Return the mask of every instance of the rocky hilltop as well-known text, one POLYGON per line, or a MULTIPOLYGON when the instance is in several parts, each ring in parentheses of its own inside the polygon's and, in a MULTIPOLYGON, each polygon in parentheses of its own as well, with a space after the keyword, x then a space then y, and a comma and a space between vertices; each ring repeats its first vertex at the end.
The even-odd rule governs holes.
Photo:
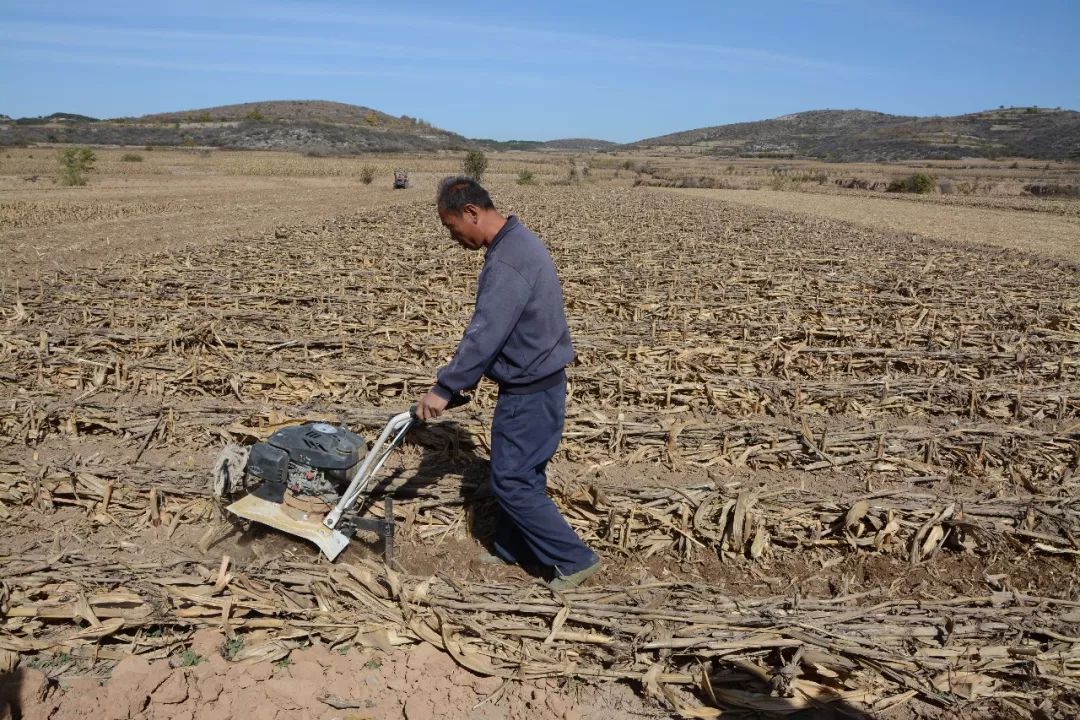
POLYGON ((787 115, 773 119, 700 128, 642 140, 630 145, 639 148, 689 147, 716 155, 763 157, 807 156, 840 161, 863 161, 1012 156, 1046 159, 1080 159, 1080 112, 1039 108, 1002 108, 982 112, 950 117, 921 117, 893 115, 863 110, 818 110, 787 115))

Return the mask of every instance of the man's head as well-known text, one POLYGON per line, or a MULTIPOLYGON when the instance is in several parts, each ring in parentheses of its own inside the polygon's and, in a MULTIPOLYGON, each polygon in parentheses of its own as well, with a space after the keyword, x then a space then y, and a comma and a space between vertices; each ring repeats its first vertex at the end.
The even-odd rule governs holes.
POLYGON ((476 250, 487 245, 493 239, 505 220, 496 210, 487 191, 477 181, 465 176, 446 177, 440 182, 437 197, 437 206, 440 219, 455 240, 466 249, 476 250))

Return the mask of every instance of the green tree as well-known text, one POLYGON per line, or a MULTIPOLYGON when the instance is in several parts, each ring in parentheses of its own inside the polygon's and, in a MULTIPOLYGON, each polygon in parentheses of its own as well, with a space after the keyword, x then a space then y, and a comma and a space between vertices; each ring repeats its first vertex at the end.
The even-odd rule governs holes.
POLYGON ((535 184, 535 174, 531 170, 522 170, 518 173, 517 184, 522 185, 531 185, 535 184))
POLYGON ((908 176, 892 180, 887 187, 887 192, 894 192, 924 194, 932 193, 937 187, 936 181, 930 174, 919 172, 908 176))
POLYGON ((478 182, 480 182, 488 167, 488 160, 483 152, 478 150, 474 150, 468 152, 463 161, 463 173, 478 182))
POLYGON ((61 152, 59 159, 59 177, 61 184, 72 186, 83 186, 87 184, 87 175, 93 171, 93 166, 97 156, 88 148, 71 147, 61 152))

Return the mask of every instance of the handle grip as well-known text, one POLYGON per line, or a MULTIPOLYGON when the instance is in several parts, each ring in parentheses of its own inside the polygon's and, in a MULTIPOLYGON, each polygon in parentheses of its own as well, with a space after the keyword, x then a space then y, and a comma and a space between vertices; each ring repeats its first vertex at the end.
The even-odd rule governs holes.
MULTIPOLYGON (((461 393, 453 393, 447 405, 446 409, 452 409, 463 406, 471 402, 471 396, 461 393)), ((416 414, 416 405, 412 405, 409 410, 410 415, 415 422, 422 422, 416 414)))

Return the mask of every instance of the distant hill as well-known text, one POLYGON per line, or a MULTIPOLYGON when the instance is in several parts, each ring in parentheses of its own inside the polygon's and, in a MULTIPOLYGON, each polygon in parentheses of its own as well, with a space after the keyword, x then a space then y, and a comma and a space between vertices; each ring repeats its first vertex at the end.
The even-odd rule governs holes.
POLYGON ((766 120, 699 128, 620 145, 603 140, 571 138, 547 141, 470 139, 406 115, 394 116, 369 107, 317 100, 284 100, 229 105, 106 120, 70 113, 55 113, 46 117, 13 119, 0 115, 0 145, 35 143, 69 143, 140 146, 196 146, 334 154, 373 152, 416 152, 467 149, 596 152, 615 150, 680 148, 718 156, 767 157, 806 156, 838 161, 877 161, 1012 156, 1051 160, 1080 158, 1080 111, 1037 108, 1004 108, 951 117, 901 116, 863 110, 813 110, 766 120))
POLYGON ((508 141, 499 141, 488 139, 476 139, 475 142, 487 149, 496 150, 560 151, 571 151, 584 152, 612 150, 618 148, 619 144, 605 140, 569 138, 546 141, 512 140, 508 141))
POLYGON ((920 117, 892 115, 864 110, 818 110, 783 116, 774 119, 701 128, 638 141, 628 146, 637 148, 689 147, 720 156, 782 157, 798 155, 841 161, 940 159, 980 156, 1013 156, 1043 159, 1080 159, 1080 112, 1039 108, 1005 108, 949 117, 920 117))
POLYGON ((198 122, 273 121, 300 123, 308 122, 347 125, 356 125, 385 128, 394 127, 412 129, 423 122, 406 116, 396 117, 368 107, 327 101, 311 100, 287 100, 237 104, 190 110, 146 115, 135 119, 139 122, 153 123, 198 122))
POLYGON ((475 145, 463 136, 435 127, 420 119, 407 116, 396 117, 367 107, 324 101, 267 101, 156 114, 133 118, 120 118, 72 123, 64 113, 37 119, 30 124, 17 119, 12 126, 0 127, 0 144, 52 142, 141 146, 145 145, 178 146, 190 145, 259 150, 279 150, 335 154, 345 154, 376 151, 422 151, 469 148, 475 145))
MULTIPOLYGON (((42 117, 25 117, 14 120, 15 124, 26 125, 40 125, 52 123, 58 123, 73 122, 77 123, 88 122, 98 122, 97 118, 83 115, 70 113, 57 112, 50 115, 42 117)), ((0 116, 0 118, 6 118, 6 116, 0 116)))

